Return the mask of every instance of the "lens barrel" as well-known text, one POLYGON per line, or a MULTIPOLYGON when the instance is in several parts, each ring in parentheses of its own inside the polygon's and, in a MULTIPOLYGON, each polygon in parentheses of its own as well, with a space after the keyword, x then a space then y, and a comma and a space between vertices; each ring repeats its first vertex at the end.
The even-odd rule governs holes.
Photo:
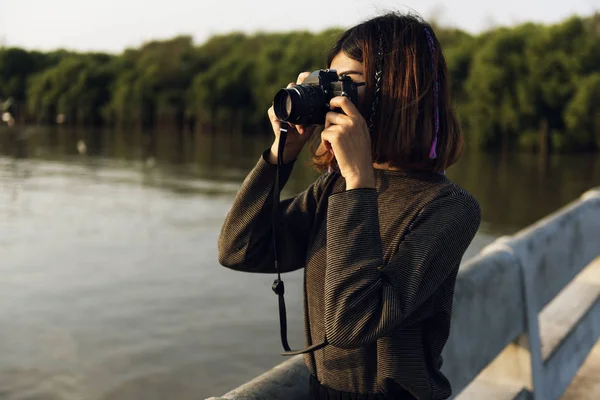
POLYGON ((325 115, 327 111, 325 107, 326 102, 324 93, 321 87, 314 85, 297 85, 290 88, 278 90, 274 98, 274 111, 277 118, 283 121, 301 125, 308 125, 324 123, 325 115))
POLYGON ((276 94, 274 98, 274 110, 276 117, 282 121, 289 122, 293 122, 297 117, 297 112, 298 106, 300 102, 300 94, 296 90, 292 89, 280 89, 276 94))

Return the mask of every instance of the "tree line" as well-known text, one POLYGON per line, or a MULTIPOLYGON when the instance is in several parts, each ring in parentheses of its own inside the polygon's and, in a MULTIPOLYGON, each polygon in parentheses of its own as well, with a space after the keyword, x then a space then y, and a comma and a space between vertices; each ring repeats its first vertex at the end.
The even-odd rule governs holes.
MULTIPOLYGON (((180 36, 167 40, 149 42, 136 49, 127 49, 122 54, 82 53, 60 50, 49 52, 30 51, 19 48, 0 48, 0 103, 21 123, 88 125, 109 125, 140 128, 169 127, 217 132, 227 130, 258 132, 268 129, 266 112, 276 91, 297 77, 297 73, 324 67, 326 53, 343 29, 332 29, 317 33, 304 32, 243 34, 237 33, 215 36, 198 46, 190 36, 180 36)), ((600 13, 587 17, 574 17, 553 25, 528 23, 509 28, 497 28, 475 35, 456 29, 436 27, 436 32, 443 46, 451 78, 453 98, 469 143, 485 149, 508 148, 549 151, 592 151, 600 149, 600 13)))

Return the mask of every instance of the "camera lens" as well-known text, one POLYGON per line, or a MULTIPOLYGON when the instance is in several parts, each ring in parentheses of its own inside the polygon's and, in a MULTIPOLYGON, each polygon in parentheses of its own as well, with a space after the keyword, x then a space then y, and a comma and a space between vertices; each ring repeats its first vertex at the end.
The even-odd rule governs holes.
POLYGON ((285 101, 285 108, 287 115, 290 115, 292 112, 292 101, 290 96, 286 96, 285 101))
POLYGON ((324 122, 325 114, 327 111, 325 106, 326 102, 323 90, 319 86, 307 85, 296 85, 294 87, 278 91, 274 98, 274 111, 278 119, 295 124, 319 124, 324 122))
POLYGON ((297 106, 300 101, 300 96, 298 92, 292 88, 290 89, 281 89, 276 95, 274 99, 274 110, 276 115, 280 120, 292 122, 293 116, 295 109, 295 105, 297 106))
POLYGON ((291 89, 283 89, 276 93, 274 100, 274 110, 276 115, 280 120, 285 121, 289 121, 290 117, 294 110, 294 101, 292 96, 299 98, 298 93, 291 89))

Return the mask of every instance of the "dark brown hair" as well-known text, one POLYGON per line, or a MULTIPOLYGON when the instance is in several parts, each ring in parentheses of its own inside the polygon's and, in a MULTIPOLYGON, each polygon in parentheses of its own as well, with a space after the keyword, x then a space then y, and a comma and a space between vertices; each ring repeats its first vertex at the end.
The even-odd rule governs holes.
MULTIPOLYGON (((389 13, 359 24, 343 33, 329 52, 327 63, 328 68, 334 57, 342 52, 350 58, 364 64, 366 91, 359 108, 368 125, 370 120, 375 91, 377 55, 380 41, 383 55, 380 96, 374 117, 374 126, 371 135, 373 161, 379 163, 389 162, 390 166, 402 169, 422 169, 441 172, 458 160, 462 151, 463 141, 459 122, 450 100, 450 87, 447 68, 441 47, 431 26, 417 16, 389 13), (436 72, 438 85, 437 105, 439 114, 439 130, 436 149, 437 157, 431 161, 429 155, 435 133, 436 109, 434 91, 436 72)), ((314 135, 319 141, 311 143, 312 161, 317 170, 324 172, 330 167, 336 169, 337 165, 331 153, 321 145, 315 150, 315 144, 320 144, 320 135, 314 135)))

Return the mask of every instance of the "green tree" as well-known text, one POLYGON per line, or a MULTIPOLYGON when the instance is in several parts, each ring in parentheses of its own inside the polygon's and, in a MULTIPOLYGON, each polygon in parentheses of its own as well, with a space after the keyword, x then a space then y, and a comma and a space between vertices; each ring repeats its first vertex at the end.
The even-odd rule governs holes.
POLYGON ((551 150, 557 142, 553 137, 563 135, 565 127, 563 116, 564 110, 575 91, 583 53, 587 46, 587 34, 584 22, 581 18, 574 17, 560 24, 547 27, 540 27, 529 39, 525 55, 528 67, 528 78, 519 80, 519 107, 523 124, 520 141, 521 147, 540 148, 547 150, 551 150))
POLYGON ((29 109, 32 114, 36 115, 39 122, 52 123, 58 114, 63 114, 69 123, 86 124, 99 124, 101 120, 100 110, 109 101, 109 93, 108 88, 113 78, 113 73, 109 65, 110 57, 105 55, 74 55, 65 58, 56 65, 34 76, 30 79, 27 93, 29 109))
POLYGON ((528 39, 539 29, 537 25, 528 24, 511 29, 504 28, 497 30, 484 41, 474 55, 469 75, 465 83, 465 87, 470 97, 469 103, 465 110, 465 119, 468 123, 475 139, 478 144, 485 148, 501 147, 507 149, 516 142, 520 132, 524 129, 518 94, 520 81, 528 79, 528 68, 524 55, 528 39))
POLYGON ((565 109, 564 118, 566 122, 566 133, 565 137, 569 139, 566 143, 561 144, 565 150, 580 151, 598 150, 600 147, 600 72, 596 72, 580 80, 576 92, 574 96, 565 109))
POLYGON ((131 122, 146 127, 158 124, 182 124, 184 116, 186 99, 186 92, 196 72, 205 62, 193 44, 192 38, 188 36, 180 36, 169 40, 148 42, 138 50, 127 50, 115 63, 117 74, 112 90, 111 100, 104 112, 105 117, 120 124, 131 122))
MULTIPOLYGON (((61 50, 45 53, 14 48, 0 49, 0 99, 13 98, 12 113, 26 121, 25 104, 34 121, 52 123, 58 114, 65 114, 67 124, 115 124, 148 128, 161 125, 179 127, 196 124, 199 128, 216 131, 229 130, 251 133, 269 129, 266 112, 277 90, 296 80, 298 73, 326 67, 326 53, 343 30, 336 27, 319 33, 304 32, 242 34, 238 32, 215 36, 197 46, 189 36, 180 36, 167 40, 153 41, 115 56, 98 53, 77 53, 61 50)), ((600 13, 586 18, 574 17, 553 25, 527 23, 515 27, 490 30, 477 36, 458 30, 434 26, 446 56, 453 99, 471 143, 484 148, 511 148, 574 151, 597 149, 597 74, 600 69, 600 13)))

